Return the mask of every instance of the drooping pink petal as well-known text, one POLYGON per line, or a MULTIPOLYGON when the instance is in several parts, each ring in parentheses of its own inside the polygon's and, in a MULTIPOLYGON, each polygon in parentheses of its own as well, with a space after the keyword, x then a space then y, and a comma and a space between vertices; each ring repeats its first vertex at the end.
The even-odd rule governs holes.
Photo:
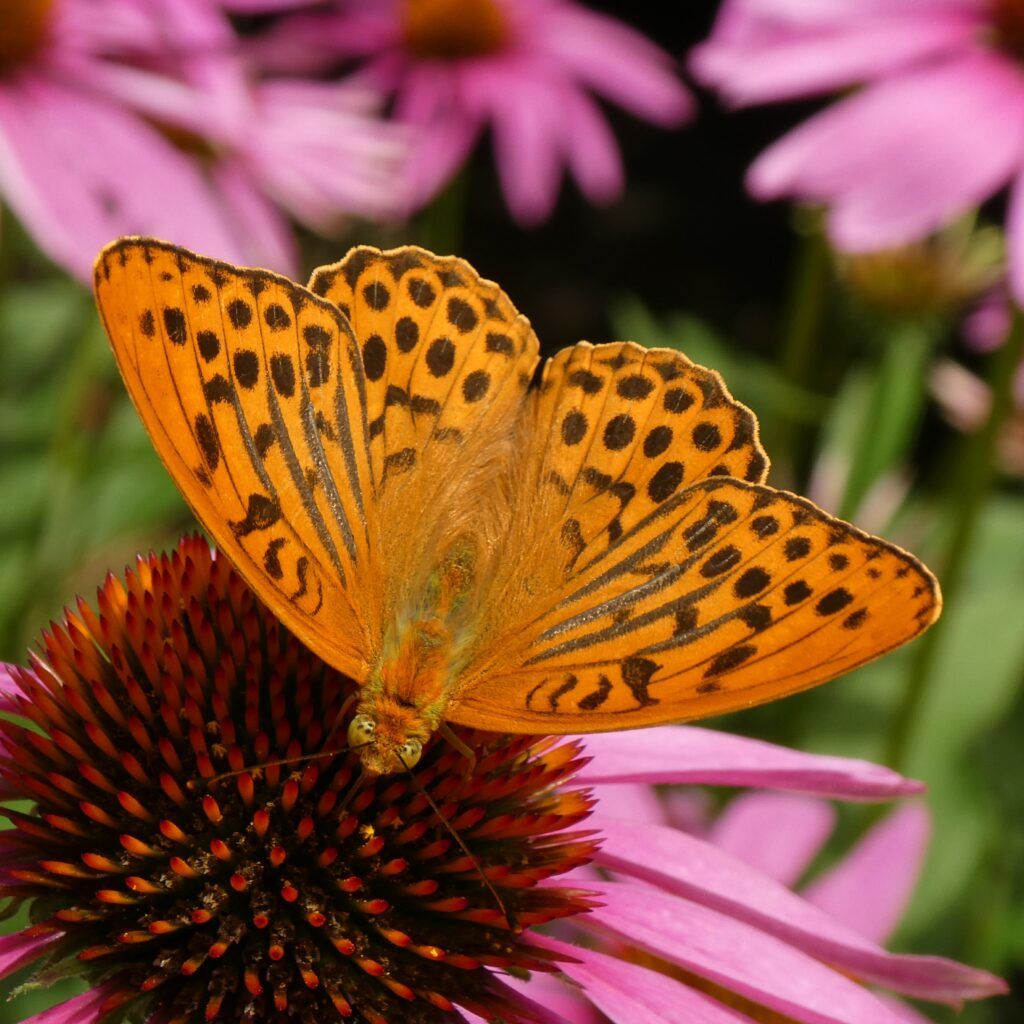
POLYGON ((586 197, 595 204, 609 203, 621 195, 625 181, 620 153, 610 126, 595 101, 587 94, 574 85, 568 85, 562 95, 566 119, 564 141, 565 155, 570 171, 586 197))
POLYGON ((511 213, 524 227, 540 223, 550 214, 558 197, 560 173, 560 133, 564 130, 563 111, 540 76, 530 73, 530 62, 522 61, 518 67, 496 66, 473 77, 478 102, 486 106, 490 115, 498 174, 511 213))
POLYGON ((107 985, 89 990, 26 1019, 22 1024, 95 1024, 100 1018, 101 1007, 112 991, 107 985))
POLYGON ((832 805, 823 800, 795 795, 753 792, 740 794, 732 800, 714 822, 707 838, 716 846, 728 852, 785 886, 793 886, 823 846, 834 828, 836 815, 832 805))
POLYGON ((604 1024, 600 1016, 579 990, 556 975, 533 972, 528 980, 521 980, 511 975, 502 977, 506 985, 558 1014, 569 1024, 604 1024))
POLYGON ((573 4, 553 4, 534 28, 536 46, 554 55, 562 66, 571 71, 579 81, 603 97, 642 118, 665 127, 679 127, 694 113, 694 103, 675 72, 670 56, 630 27, 612 18, 573 4))
POLYGON ((25 693, 19 681, 19 676, 23 669, 16 665, 0 662, 0 711, 5 711, 11 713, 17 713, 15 698, 24 697, 25 693))
POLYGON ((597 1008, 615 1024, 679 1024, 682 1020, 689 1024, 752 1024, 749 1018, 668 976, 598 952, 547 938, 540 941, 548 948, 578 961, 561 964, 562 973, 577 983, 597 1008))
POLYGON ((750 190, 761 199, 789 195, 830 205, 829 232, 839 248, 851 251, 873 250, 906 243, 935 229, 966 208, 983 201, 1008 180, 1024 156, 1024 74, 999 56, 979 52, 912 74, 876 84, 816 116, 773 145, 755 163, 747 176, 750 190))
POLYGON ((42 955, 50 944, 62 937, 60 932, 51 932, 29 937, 25 936, 22 931, 0 937, 0 977, 4 977, 42 955))
POLYGON ((395 104, 395 116, 411 128, 409 160, 403 178, 410 213, 426 204, 451 180, 465 162, 477 141, 483 128, 483 118, 459 102, 459 76, 453 68, 427 63, 409 68, 395 104))
POLYGON ((104 244, 121 235, 142 233, 174 238, 178 243, 236 263, 241 255, 225 228, 213 192, 193 163, 145 124, 113 106, 103 104, 49 81, 27 79, 0 89, 0 191, 48 254, 84 280, 90 280, 95 255, 104 244))
POLYGON ((804 897, 838 921, 873 941, 881 942, 887 939, 903 916, 919 875, 930 835, 930 818, 925 806, 918 804, 909 804, 897 809, 875 827, 833 868, 804 889, 804 897))
MULTIPOLYGON (((630 876, 713 909, 774 936, 818 959, 904 994, 950 1003, 991 995, 1004 990, 1003 982, 989 974, 942 958, 891 954, 781 885, 709 843, 667 827, 635 821, 615 822, 597 814, 590 820, 602 830, 604 839, 594 861, 600 866, 630 876)), ((871 894, 862 890, 863 899, 869 900, 871 894)), ((861 876, 862 885, 870 884, 861 876)))
POLYGON ((932 4, 898 8, 874 4, 832 5, 830 10, 815 12, 813 3, 805 10, 780 11, 778 6, 753 0, 724 3, 710 38, 690 52, 689 69, 702 84, 717 90, 734 106, 785 100, 825 92, 886 75, 972 44, 981 12, 956 7, 943 9, 932 4))
POLYGON ((585 784, 631 782, 654 784, 707 784, 777 789, 852 800, 879 800, 921 792, 924 784, 906 778, 887 768, 864 761, 804 753, 760 741, 694 726, 669 726, 592 735, 585 738, 586 753, 593 759, 580 771, 579 780, 585 784))
POLYGON ((600 812, 603 816, 620 820, 634 820, 667 825, 665 810, 659 797, 652 786, 640 784, 619 784, 599 787, 595 794, 600 812))
POLYGON ((681 897, 627 883, 607 882, 595 887, 603 904, 578 920, 582 927, 595 926, 744 997, 807 1024, 899 1024, 899 1017, 865 988, 777 938, 736 919, 681 897))
POLYGON ((297 272, 298 264, 297 246, 292 230, 279 210, 257 186, 240 161, 230 158, 216 162, 209 172, 213 183, 226 208, 227 219, 245 263, 292 276, 297 272))

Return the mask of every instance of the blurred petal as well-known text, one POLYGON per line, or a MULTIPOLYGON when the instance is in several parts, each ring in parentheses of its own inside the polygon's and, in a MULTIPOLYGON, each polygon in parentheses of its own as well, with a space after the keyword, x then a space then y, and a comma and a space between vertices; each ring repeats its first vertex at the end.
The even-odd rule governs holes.
POLYGON ((658 972, 590 950, 545 938, 543 945, 579 962, 563 962, 560 966, 563 973, 579 985, 596 1007, 615 1024, 677 1024, 685 1019, 686 1024, 752 1024, 749 1018, 720 1004, 710 997, 658 972))
POLYGON ((495 156, 502 188, 512 215, 524 226, 535 225, 549 216, 558 197, 560 178, 559 134, 564 128, 558 104, 553 104, 550 91, 538 76, 530 75, 525 66, 512 75, 507 67, 484 76, 479 74, 473 80, 480 100, 486 103, 491 118, 495 156))
POLYGON ((213 193, 194 164, 149 127, 124 112, 57 85, 37 80, 0 89, 0 191, 48 254, 84 280, 91 280, 93 260, 101 247, 114 238, 128 234, 148 234, 173 238, 180 244, 237 263, 241 254, 225 229, 213 193))
POLYGON ((899 1018, 865 988, 778 939, 744 923, 696 903, 649 888, 624 883, 606 882, 594 887, 605 905, 578 919, 582 927, 594 925, 748 999, 809 1024, 899 1024, 899 1018))
POLYGON ((610 127, 595 101, 587 94, 570 85, 564 91, 563 100, 566 114, 565 153, 570 170, 587 198, 598 204, 612 201, 620 196, 625 184, 624 173, 618 147, 610 127))
POLYGON ((582 784, 626 782, 727 785, 778 789, 853 800, 875 800, 921 792, 924 786, 882 766, 864 761, 803 753, 760 741, 694 726, 670 726, 587 736, 583 744, 591 760, 577 776, 582 784))
POLYGON ((930 835, 931 825, 927 809, 921 804, 910 804, 897 809, 876 826, 833 868, 804 889, 804 897, 836 919, 873 941, 884 942, 895 929, 905 911, 920 873, 930 835))
POLYGON ((742 793, 730 801, 711 827, 708 840, 785 886, 793 886, 823 846, 834 828, 836 815, 833 806, 822 800, 786 794, 742 793))
MULTIPOLYGON (((601 828, 605 836, 594 862, 599 866, 637 878, 663 891, 674 893, 753 926, 822 961, 826 961, 860 977, 908 995, 952 1003, 991 995, 1004 990, 1003 982, 989 974, 943 958, 891 954, 833 918, 799 896, 707 842, 666 827, 634 821, 617 823, 598 813, 590 820, 601 828)), ((875 876, 857 875, 862 899, 869 902, 880 883, 875 876)))
POLYGON ((824 92, 879 77, 921 61, 954 52, 971 43, 979 21, 979 12, 961 9, 943 9, 933 4, 916 8, 886 9, 878 4, 834 4, 817 13, 812 2, 804 9, 779 10, 782 5, 749 0, 724 3, 710 38, 690 52, 689 69, 703 85, 719 90, 732 105, 779 101, 824 92))
POLYGON ((1024 155, 1024 74, 999 57, 976 53, 941 66, 871 86, 808 121, 768 149, 755 163, 747 176, 750 189, 759 199, 788 195, 831 204, 829 230, 838 247, 852 251, 879 249, 913 240, 942 225, 957 213, 982 201, 1007 181, 1024 155))
POLYGON ((606 99, 642 118, 665 127, 678 127, 694 113, 694 103, 674 71, 672 58, 642 35, 619 21, 576 5, 559 4, 550 6, 536 30, 538 45, 552 54, 585 85, 606 99))

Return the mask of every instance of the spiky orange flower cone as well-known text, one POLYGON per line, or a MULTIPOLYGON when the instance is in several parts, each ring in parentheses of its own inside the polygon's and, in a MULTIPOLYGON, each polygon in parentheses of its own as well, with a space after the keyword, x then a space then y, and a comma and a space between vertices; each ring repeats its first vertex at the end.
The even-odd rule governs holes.
POLYGON ((32 927, 24 934, 27 949, 46 948, 46 965, 87 971, 106 994, 106 1010, 133 1005, 133 1018, 176 1022, 352 1019, 373 1024, 456 1020, 454 1005, 510 1021, 537 1020, 530 1004, 502 984, 487 966, 550 970, 553 954, 530 942, 528 927, 587 909, 585 893, 535 884, 586 862, 595 848, 589 833, 569 830, 589 815, 589 796, 564 784, 582 762, 576 743, 464 731, 459 736, 477 755, 470 775, 465 759, 442 739, 429 746, 415 775, 473 854, 465 856, 409 776, 371 779, 349 800, 359 755, 348 751, 283 766, 269 763, 338 748, 350 713, 331 731, 355 685, 305 649, 263 607, 234 571, 199 538, 184 540, 170 556, 141 558, 123 582, 110 575, 98 595, 98 613, 85 602, 42 636, 41 655, 13 679, 20 693, 3 708, 31 722, 0 721, 0 775, 4 799, 29 797, 35 809, 9 813, 16 829, 6 833, 0 895, 31 902, 32 927))

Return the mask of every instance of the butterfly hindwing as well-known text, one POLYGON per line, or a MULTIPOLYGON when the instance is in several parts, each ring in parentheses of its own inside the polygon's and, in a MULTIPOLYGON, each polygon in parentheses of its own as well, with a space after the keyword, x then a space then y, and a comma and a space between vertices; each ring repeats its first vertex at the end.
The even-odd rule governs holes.
POLYGON ((456 449, 482 431, 514 420, 538 358, 538 342, 530 326, 495 283, 483 280, 465 261, 452 257, 439 257, 414 246, 387 251, 362 246, 352 249, 341 262, 313 272, 309 289, 335 304, 349 320, 360 343, 366 372, 367 414, 374 475, 380 485, 423 464, 430 446, 456 449))
POLYGON ((497 639, 467 667, 448 715, 462 724, 527 732, 588 732, 702 717, 776 698, 828 680, 903 643, 924 629, 938 613, 938 588, 927 570, 905 553, 820 511, 807 501, 760 484, 767 466, 752 414, 730 398, 717 376, 672 353, 625 344, 567 349, 548 364, 535 400, 526 489, 507 549, 528 553, 495 577, 481 631, 497 639))
POLYGON ((157 449, 200 521, 264 600, 295 633, 337 667, 357 674, 368 657, 363 610, 373 603, 373 583, 367 571, 376 507, 361 394, 361 354, 347 322, 334 307, 285 279, 263 271, 241 270, 150 239, 124 239, 105 249, 96 263, 96 299, 126 384, 157 449))

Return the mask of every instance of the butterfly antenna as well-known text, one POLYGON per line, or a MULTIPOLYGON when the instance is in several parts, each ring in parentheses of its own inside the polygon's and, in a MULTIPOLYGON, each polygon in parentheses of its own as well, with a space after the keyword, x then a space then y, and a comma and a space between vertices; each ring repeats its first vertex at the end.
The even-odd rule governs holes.
MULTIPOLYGON (((316 753, 300 755, 296 757, 264 762, 258 765, 248 766, 239 769, 221 773, 205 781, 208 786, 220 781, 252 771, 262 770, 271 767, 302 763, 328 757, 354 750, 360 749, 369 744, 361 744, 353 747, 348 745, 328 750, 323 750, 316 753)), ((327 743, 334 737, 347 712, 354 701, 356 695, 351 695, 342 705, 323 741, 327 743)))
POLYGON ((397 756, 415 788, 425 799, 446 831, 450 834, 460 849, 470 860, 484 885, 496 903, 510 930, 519 932, 520 928, 514 916, 509 910, 496 888, 484 872, 478 860, 468 847, 458 832, 444 815, 438 805, 407 764, 400 754, 396 751, 397 756))

